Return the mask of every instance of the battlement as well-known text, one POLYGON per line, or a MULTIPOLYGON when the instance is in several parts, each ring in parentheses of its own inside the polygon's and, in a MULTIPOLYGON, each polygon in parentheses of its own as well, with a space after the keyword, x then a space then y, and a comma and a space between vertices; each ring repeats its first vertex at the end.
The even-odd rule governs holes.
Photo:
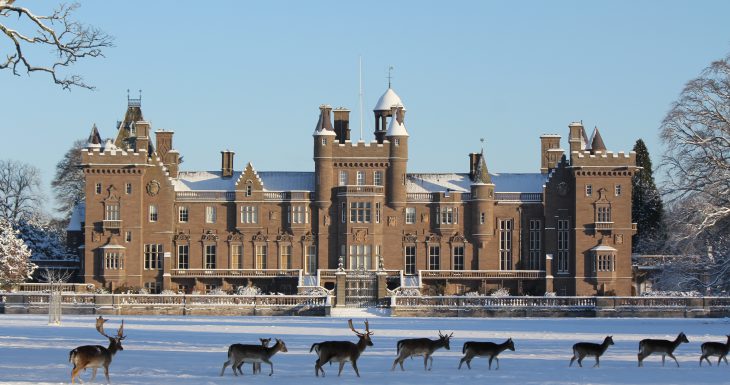
POLYGON ((381 144, 376 141, 368 142, 361 141, 355 142, 346 141, 345 143, 338 143, 333 146, 332 157, 335 158, 371 158, 376 157, 388 158, 390 154, 390 149, 389 142, 385 141, 381 144))
POLYGON ((148 155, 147 149, 140 149, 136 152, 132 152, 124 150, 115 146, 107 146, 103 148, 89 148, 81 149, 82 160, 81 161, 82 164, 104 164, 113 165, 136 164, 147 163, 148 155))
POLYGON ((592 166, 605 166, 609 167, 622 166, 636 166, 636 154, 633 150, 627 153, 622 151, 618 152, 608 151, 604 151, 593 153, 589 151, 573 151, 571 154, 571 166, 575 167, 592 166))

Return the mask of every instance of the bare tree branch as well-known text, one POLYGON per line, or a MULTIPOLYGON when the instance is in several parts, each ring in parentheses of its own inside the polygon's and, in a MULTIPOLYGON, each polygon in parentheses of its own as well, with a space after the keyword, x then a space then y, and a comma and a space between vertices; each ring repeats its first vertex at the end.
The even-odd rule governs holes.
POLYGON ((4 37, 8 39, 13 48, 6 54, 4 60, 0 59, 0 69, 11 69, 14 75, 20 75, 18 70, 25 69, 26 73, 37 72, 44 72, 49 74, 55 83, 68 91, 73 87, 79 87, 89 89, 95 88, 86 83, 80 75, 71 74, 64 77, 58 71, 65 67, 69 67, 74 64, 80 59, 88 57, 104 57, 102 49, 113 46, 113 39, 102 31, 73 20, 71 15, 80 5, 75 3, 70 5, 62 4, 51 14, 46 16, 35 14, 27 8, 16 6, 9 0, 0 0, 0 31, 4 37), (28 52, 31 47, 49 47, 57 58, 44 65, 40 65, 30 60, 28 52), (19 27, 13 28, 10 24, 10 15, 18 17, 15 22, 19 27), (33 33, 23 33, 20 29, 33 29, 33 33))

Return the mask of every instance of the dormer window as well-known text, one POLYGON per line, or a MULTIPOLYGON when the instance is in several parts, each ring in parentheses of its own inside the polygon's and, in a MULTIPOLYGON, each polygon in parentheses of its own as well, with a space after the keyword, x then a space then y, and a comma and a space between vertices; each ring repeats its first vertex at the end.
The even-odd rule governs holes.
POLYGON ((326 138, 323 138, 321 139, 321 143, 324 147, 327 143, 327 139, 326 138))

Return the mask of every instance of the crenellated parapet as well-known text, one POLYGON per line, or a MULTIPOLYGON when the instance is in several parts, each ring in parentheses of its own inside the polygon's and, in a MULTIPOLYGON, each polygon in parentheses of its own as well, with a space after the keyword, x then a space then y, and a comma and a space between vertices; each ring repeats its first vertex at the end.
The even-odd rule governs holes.
POLYGON ((636 166, 636 153, 632 151, 627 153, 622 151, 618 152, 604 151, 592 153, 591 151, 573 151, 571 154, 571 167, 617 167, 636 166))

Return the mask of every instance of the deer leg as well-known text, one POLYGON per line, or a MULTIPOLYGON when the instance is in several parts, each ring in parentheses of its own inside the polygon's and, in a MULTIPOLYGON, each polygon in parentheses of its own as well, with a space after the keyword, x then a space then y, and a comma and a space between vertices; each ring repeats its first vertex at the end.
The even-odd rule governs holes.
POLYGON ((464 356, 464 357, 460 359, 460 364, 459 362, 458 370, 460 370, 462 366, 462 365, 465 361, 466 360, 466 356, 464 356))
POLYGON ((428 367, 429 356, 427 355, 428 354, 424 355, 424 370, 429 370, 428 367))
POLYGON ((678 368, 679 366, 679 364, 675 356, 671 353, 667 353, 671 358, 675 360, 675 362, 677 365, 678 368))
MULTIPOLYGON (((73 367, 71 375, 72 383, 75 383, 75 378, 78 376, 81 369, 80 367, 75 366, 73 367)), ((80 378, 78 379, 82 382, 80 378)))
MULTIPOLYGON (((270 360, 266 359, 262 361, 270 365, 270 372, 269 376, 272 376, 273 374, 273 364, 270 360)), ((260 363, 259 366, 260 368, 260 363)))
POLYGON ((93 382, 95 379, 97 373, 97 369, 99 368, 93 368, 92 372, 92 376, 90 381, 93 382))
POLYGON ((639 353, 638 356, 638 366, 641 367, 643 366, 643 363, 642 362, 644 357, 643 357, 641 353, 639 353))
MULTIPOLYGON (((726 355, 723 355, 722 357, 726 363, 726 365, 730 365, 728 363, 727 357, 726 359, 726 355)), ((718 361, 718 367, 719 365, 719 359, 718 361)))
POLYGON ((593 367, 599 367, 600 363, 599 365, 599 357, 600 356, 596 355, 596 362, 593 367))
POLYGON ((401 369, 401 371, 404 371, 403 360, 404 362, 405 357, 404 357, 399 360, 399 365, 401 369))
POLYGON ((398 356, 393 362, 391 369, 391 371, 395 371, 394 370, 399 360, 400 356, 398 356))
POLYGON ((340 376, 346 361, 341 361, 340 360, 339 365, 338 377, 340 376))
POLYGON ((499 370, 499 360, 497 356, 494 356, 494 357, 496 361, 496 365, 497 365, 495 370, 499 370))
POLYGON ((108 366, 105 366, 104 368, 104 372, 107 384, 111 384, 111 382, 109 376, 108 366))
POLYGON ((581 355, 579 355, 579 357, 577 361, 580 367, 582 367, 582 360, 583 360, 585 356, 581 355))
MULTIPOLYGON (((230 365, 230 360, 224 362, 220 375, 221 376, 225 375, 224 374, 224 372, 227 366, 230 365)), ((235 376, 235 367, 233 367, 234 374, 235 376)))
POLYGON ((360 377, 358 368, 357 367, 356 361, 354 359, 351 363, 354 370, 358 378, 359 377, 360 377))
POLYGON ((576 355, 574 354, 570 361, 569 367, 572 367, 573 362, 577 359, 576 355))
POLYGON ((491 366, 494 356, 490 356, 490 357, 488 361, 488 369, 491 370, 491 366))

